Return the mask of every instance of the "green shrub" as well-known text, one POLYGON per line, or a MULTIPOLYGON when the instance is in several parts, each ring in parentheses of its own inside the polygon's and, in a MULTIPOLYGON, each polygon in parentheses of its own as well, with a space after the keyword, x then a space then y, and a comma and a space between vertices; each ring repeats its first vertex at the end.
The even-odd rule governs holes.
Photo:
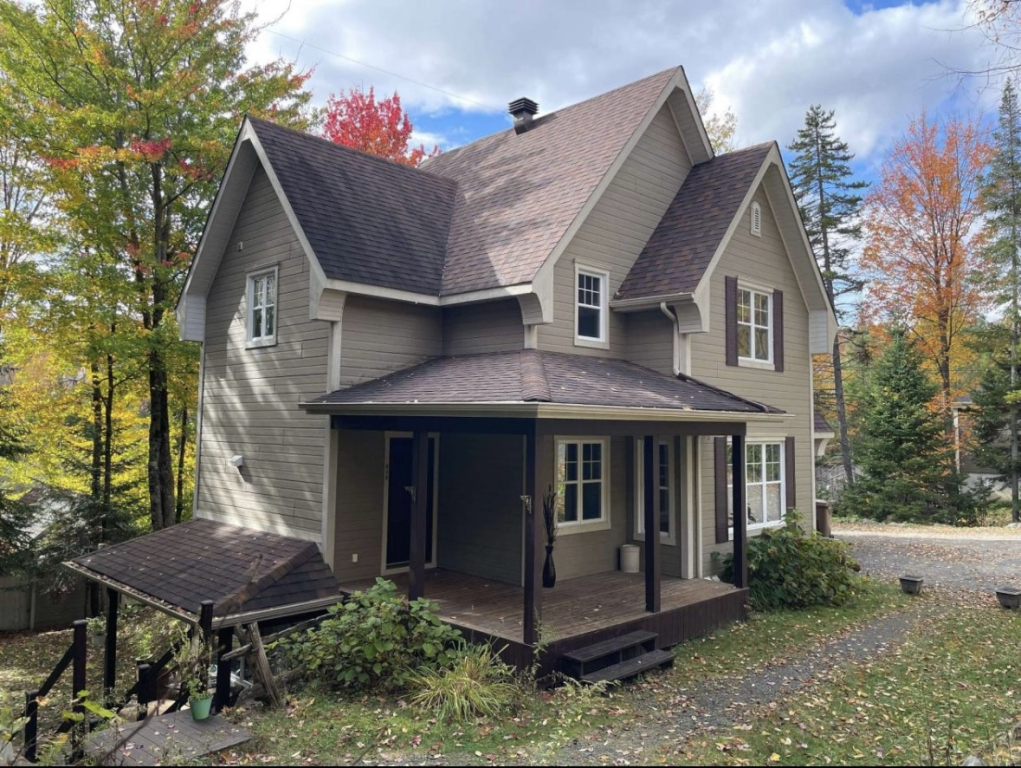
MULTIPOLYGON (((850 557, 848 544, 820 536, 816 533, 806 534, 801 525, 801 515, 792 509, 787 515, 785 527, 767 530, 748 541, 748 560, 750 599, 754 609, 760 611, 787 609, 798 609, 819 605, 841 606, 854 597, 857 580, 856 573, 861 567, 850 557)), ((721 579, 733 583, 733 555, 727 555, 721 579)))
POLYGON ((461 639, 460 633, 437 618, 435 604, 423 599, 410 602, 398 595, 394 583, 378 578, 374 587, 364 592, 353 593, 347 602, 332 607, 327 618, 314 627, 293 638, 285 638, 279 642, 292 665, 307 676, 319 678, 327 683, 353 690, 403 690, 413 675, 419 669, 436 670, 449 666, 457 657, 456 646, 461 639))
POLYGON ((411 703, 430 711, 439 719, 463 723, 478 717, 495 717, 509 710, 520 690, 515 681, 515 671, 503 662, 490 645, 464 647, 448 669, 426 669, 412 676, 409 687, 415 691, 411 699, 411 703))

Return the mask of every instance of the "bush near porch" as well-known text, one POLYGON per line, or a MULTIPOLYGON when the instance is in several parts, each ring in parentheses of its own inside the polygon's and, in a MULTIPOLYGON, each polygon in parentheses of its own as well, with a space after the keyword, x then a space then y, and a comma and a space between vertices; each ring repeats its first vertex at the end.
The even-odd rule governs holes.
MULTIPOLYGON (((850 557, 848 544, 803 531, 801 515, 795 510, 789 510, 783 527, 764 531, 761 535, 748 539, 748 563, 750 602, 756 611, 771 611, 785 609, 799 609, 822 605, 842 606, 855 596, 860 566, 850 557)), ((721 579, 732 583, 734 576, 733 555, 727 555, 721 579)))

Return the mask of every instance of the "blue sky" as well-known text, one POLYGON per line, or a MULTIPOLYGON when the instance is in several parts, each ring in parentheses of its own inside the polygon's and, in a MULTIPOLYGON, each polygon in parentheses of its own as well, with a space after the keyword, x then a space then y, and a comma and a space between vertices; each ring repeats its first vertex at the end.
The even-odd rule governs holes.
POLYGON ((374 86, 379 94, 398 91, 422 141, 449 149, 508 126, 506 102, 529 95, 547 112, 680 63, 694 87, 711 86, 717 108, 730 108, 738 118, 738 144, 777 140, 786 145, 800 125, 807 107, 817 102, 836 110, 840 133, 858 156, 858 171, 871 178, 888 147, 923 108, 936 115, 992 114, 998 100, 998 87, 983 87, 948 74, 948 68, 980 68, 992 54, 972 29, 965 0, 907 3, 849 0, 717 0, 711 3, 663 2, 656 0, 519 0, 434 0, 426 6, 395 0, 246 0, 270 25, 250 52, 255 61, 282 55, 316 71, 311 83, 318 99, 353 86, 374 86))

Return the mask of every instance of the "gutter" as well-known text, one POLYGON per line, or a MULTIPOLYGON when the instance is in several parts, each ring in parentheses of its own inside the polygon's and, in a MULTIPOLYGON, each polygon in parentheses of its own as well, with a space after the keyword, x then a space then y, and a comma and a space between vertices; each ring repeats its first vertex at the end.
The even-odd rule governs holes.
POLYGON ((675 303, 694 300, 694 293, 689 292, 683 293, 664 294, 656 296, 625 299, 611 300, 609 304, 610 308, 619 312, 631 312, 654 309, 664 304, 675 303))

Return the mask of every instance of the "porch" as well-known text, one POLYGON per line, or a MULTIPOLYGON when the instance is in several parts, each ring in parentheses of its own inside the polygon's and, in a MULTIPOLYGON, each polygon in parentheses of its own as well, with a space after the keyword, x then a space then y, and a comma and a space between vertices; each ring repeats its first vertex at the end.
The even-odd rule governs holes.
MULTIPOLYGON (((646 611, 645 575, 611 571, 581 578, 559 581, 553 589, 544 589, 542 598, 541 641, 548 646, 548 655, 553 662, 569 651, 638 630, 657 633, 659 647, 669 647, 703 635, 724 624, 743 618, 747 591, 728 584, 702 579, 684 579, 662 576, 660 584, 661 607, 658 613, 646 611)), ((522 587, 443 569, 426 571, 424 586, 427 599, 437 604, 440 619, 460 629, 470 640, 493 640, 499 648, 505 646, 504 656, 510 662, 530 663, 530 646, 526 643, 522 609, 524 591, 522 587)), ((375 580, 365 580, 340 585, 344 594, 369 589, 375 580)), ((406 590, 410 581, 407 573, 388 577, 401 590, 406 590)))

